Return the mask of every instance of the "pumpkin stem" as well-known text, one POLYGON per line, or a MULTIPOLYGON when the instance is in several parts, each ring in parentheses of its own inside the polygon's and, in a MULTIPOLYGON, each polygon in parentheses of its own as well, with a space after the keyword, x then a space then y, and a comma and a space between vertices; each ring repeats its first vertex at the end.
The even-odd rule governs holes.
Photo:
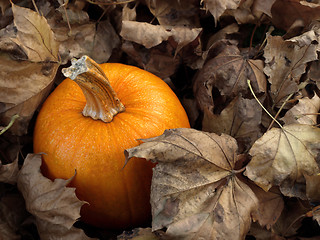
POLYGON ((105 122, 111 122, 114 116, 119 113, 125 111, 125 108, 118 98, 115 91, 113 90, 107 77, 103 71, 97 63, 88 56, 83 56, 78 60, 72 59, 70 68, 61 69, 65 77, 68 77, 73 80, 79 85, 83 92, 85 96, 87 102, 82 112, 83 116, 88 116, 96 120, 101 120, 105 122))

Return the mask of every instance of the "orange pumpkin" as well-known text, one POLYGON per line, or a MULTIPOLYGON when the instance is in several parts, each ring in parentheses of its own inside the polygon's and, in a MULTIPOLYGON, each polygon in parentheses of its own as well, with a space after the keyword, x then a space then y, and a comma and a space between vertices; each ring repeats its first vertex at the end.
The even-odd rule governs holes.
POLYGON ((81 210, 81 216, 82 220, 95 226, 116 229, 132 228, 145 223, 150 219, 150 207, 149 198, 153 164, 143 159, 133 159, 124 167, 125 159, 123 150, 137 146, 141 143, 138 139, 154 137, 162 134, 165 129, 184 127, 189 127, 188 118, 178 99, 166 83, 154 75, 136 67, 113 63, 107 63, 99 65, 85 55, 64 72, 75 78, 74 81, 68 78, 59 85, 46 100, 41 109, 37 118, 34 133, 34 152, 44 152, 42 168, 43 174, 51 179, 60 178, 67 179, 73 176, 76 169, 76 175, 70 185, 76 188, 76 193, 79 198, 90 203, 83 206, 81 210))

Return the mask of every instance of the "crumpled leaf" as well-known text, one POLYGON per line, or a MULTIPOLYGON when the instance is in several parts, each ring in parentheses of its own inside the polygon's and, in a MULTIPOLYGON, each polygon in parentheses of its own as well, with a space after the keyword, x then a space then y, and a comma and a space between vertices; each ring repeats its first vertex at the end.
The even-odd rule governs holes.
POLYGON ((164 239, 160 237, 164 235, 165 234, 161 231, 154 232, 153 233, 151 228, 137 228, 127 232, 126 231, 121 234, 122 235, 117 236, 117 240, 153 240, 164 239))
POLYGON ((147 159, 158 163, 154 169, 151 191, 151 200, 153 220, 152 225, 153 231, 167 227, 166 235, 180 239, 240 239, 244 238, 251 224, 251 214, 257 206, 258 201, 251 188, 242 181, 240 176, 236 174, 237 152, 236 140, 225 134, 219 136, 213 133, 200 132, 194 129, 167 129, 164 134, 158 137, 147 139, 139 146, 126 151, 127 160, 134 156, 147 159))
POLYGON ((311 21, 319 19, 320 15, 320 6, 313 7, 300 3, 304 1, 298 0, 277 0, 273 5, 271 10, 272 16, 272 23, 277 27, 287 30, 298 20, 302 20, 304 26, 308 26, 311 21))
MULTIPOLYGON (((318 45, 308 40, 297 41, 297 38, 291 39, 285 41, 279 36, 275 36, 267 35, 267 44, 264 50, 265 64, 264 70, 265 74, 269 76, 269 81, 271 84, 271 96, 275 105, 279 107, 285 100, 287 96, 298 91, 298 83, 302 74, 305 72, 306 64, 317 59, 317 51, 318 45)), ((304 35, 301 35, 301 39, 304 39, 304 35)))
POLYGON ((248 86, 247 81, 249 79, 255 93, 259 93, 266 92, 266 79, 263 73, 263 62, 260 60, 256 60, 248 59, 245 52, 241 54, 236 45, 227 45, 217 56, 207 62, 199 72, 194 84, 194 89, 195 95, 201 109, 207 108, 211 111, 214 106, 213 102, 212 89, 217 88, 222 96, 233 97, 242 94, 245 98, 246 96, 253 98, 248 86))
POLYGON ((190 0, 185 0, 182 2, 178 0, 165 1, 161 0, 147 0, 146 3, 150 11, 157 19, 160 25, 167 26, 184 26, 192 28, 200 26, 198 14, 199 9, 198 6, 198 1, 190 0))
POLYGON ((73 228, 73 224, 80 218, 80 208, 85 202, 79 200, 75 194, 75 188, 66 187, 72 180, 72 178, 67 180, 60 179, 56 179, 52 182, 50 179, 46 178, 41 174, 40 167, 42 162, 40 154, 28 154, 20 171, 18 177, 17 185, 25 200, 27 210, 36 217, 37 226, 41 239, 68 239, 90 239, 84 235, 82 230, 73 228))
POLYGON ((262 12, 269 16, 270 17, 272 17, 271 10, 271 9, 273 5, 276 0, 255 0, 254 4, 253 5, 253 12, 258 11, 262 12))
POLYGON ((14 184, 17 182, 17 178, 19 169, 18 164, 18 157, 14 162, 4 165, 3 166, 0 162, 0 182, 8 183, 10 184, 14 184))
POLYGON ((306 199, 305 186, 305 175, 314 175, 319 173, 319 167, 317 161, 320 151, 320 129, 309 125, 293 124, 284 126, 282 129, 277 128, 273 128, 265 133, 262 137, 255 142, 249 152, 252 158, 246 168, 245 174, 260 187, 267 191, 273 186, 280 186, 280 190, 285 196, 294 197, 298 197, 302 199, 306 199))
POLYGON ((228 9, 237 9, 241 2, 241 0, 223 0, 225 1, 217 0, 201 0, 201 1, 204 5, 205 9, 209 11, 213 16, 215 21, 215 25, 217 25, 217 23, 222 14, 228 9))
POLYGON ((252 23, 256 23, 258 19, 253 13, 252 10, 252 6, 254 2, 254 0, 249 0, 245 1, 241 1, 243 2, 235 9, 230 9, 225 12, 225 15, 235 16, 234 17, 238 24, 245 24, 252 23))
POLYGON ((255 99, 245 99, 241 97, 236 97, 219 115, 215 114, 209 110, 205 109, 202 124, 202 130, 204 131, 213 132, 217 134, 225 133, 235 138, 239 146, 239 152, 243 152, 247 150, 251 147, 255 140, 261 136, 261 131, 259 127, 261 123, 261 118, 262 110, 261 108, 255 99))
POLYGON ((185 46, 191 42, 196 39, 202 30, 201 28, 176 27, 164 27, 160 25, 153 25, 145 22, 127 21, 122 21, 122 28, 120 34, 123 39, 130 41, 135 42, 144 46, 147 48, 150 48, 158 45, 164 41, 168 40, 169 37, 172 37, 178 44, 178 51, 185 46))
POLYGON ((320 90, 320 62, 318 59, 317 61, 313 61, 310 65, 310 68, 308 72, 308 78, 316 83, 317 86, 320 90))
POLYGON ((316 125, 317 123, 317 113, 319 112, 320 108, 320 98, 315 94, 313 98, 309 99, 310 98, 306 97, 299 99, 297 104, 287 111, 285 115, 281 120, 283 120, 285 124, 291 124, 295 123, 311 125, 316 125))
POLYGON ((7 125, 10 121, 12 116, 18 114, 19 118, 9 130, 15 134, 20 135, 26 133, 29 122, 34 112, 42 100, 48 93, 59 65, 58 60, 58 46, 49 25, 44 17, 40 16, 35 12, 29 9, 19 7, 13 4, 12 9, 14 17, 14 24, 17 30, 16 32, 13 27, 4 29, 0 33, 0 90, 2 94, 0 96, 0 119, 1 125, 7 125))

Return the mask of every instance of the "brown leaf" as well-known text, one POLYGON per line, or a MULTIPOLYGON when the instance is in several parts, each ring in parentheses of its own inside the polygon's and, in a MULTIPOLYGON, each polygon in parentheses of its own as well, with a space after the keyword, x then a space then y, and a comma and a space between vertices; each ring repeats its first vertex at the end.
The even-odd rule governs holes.
POLYGON ((152 240, 165 239, 160 236, 164 235, 164 233, 160 231, 161 232, 152 232, 152 229, 150 228, 137 228, 130 231, 122 233, 121 235, 117 236, 117 240, 152 240))
POLYGON ((27 210, 36 217, 37 226, 41 239, 60 239, 64 236, 64 239, 88 239, 81 230, 73 228, 73 225, 80 216, 80 209, 84 202, 78 199, 75 194, 75 188, 66 187, 72 180, 55 179, 53 182, 45 177, 41 174, 40 167, 42 162, 40 154, 29 154, 25 160, 23 165, 19 173, 18 178, 17 185, 25 200, 27 210))
POLYGON ((182 4, 182 2, 178 0, 167 1, 155 0, 147 0, 146 3, 150 11, 157 19, 160 25, 167 26, 184 26, 192 28, 200 26, 198 14, 199 10, 198 5, 198 1, 190 0, 184 0, 182 4))
POLYGON ((308 72, 308 78, 316 83, 316 84, 319 90, 320 88, 320 61, 318 60, 316 61, 311 62, 310 68, 308 72))
POLYGON ((252 60, 247 58, 245 53, 240 53, 239 49, 234 45, 227 45, 219 55, 208 61, 200 71, 195 80, 194 89, 195 95, 201 109, 206 108, 213 109, 212 91, 213 87, 217 88, 222 96, 234 97, 240 94, 251 97, 252 95, 248 87, 247 80, 250 80, 255 93, 259 93, 266 92, 266 79, 263 73, 263 62, 260 60, 252 60))
POLYGON ((223 13, 228 9, 237 9, 241 2, 241 0, 226 0, 222 1, 218 0, 202 0, 202 1, 204 4, 205 9, 210 12, 213 16, 215 20, 215 25, 217 25, 217 22, 223 13))
POLYGON ((153 217, 152 229, 155 230, 167 227, 167 235, 182 239, 243 239, 249 229, 251 222, 251 214, 257 206, 258 202, 256 197, 248 185, 241 181, 239 177, 235 175, 235 165, 237 161, 237 147, 235 139, 225 134, 219 136, 213 133, 206 133, 191 129, 173 129, 167 131, 159 137, 143 140, 145 142, 139 146, 126 151, 127 160, 134 156, 145 158, 158 163, 154 170, 151 192, 151 201, 153 217))
POLYGON ((297 21, 302 20, 304 26, 308 26, 311 21, 319 19, 320 15, 320 6, 313 7, 302 4, 300 0, 277 0, 273 5, 271 10, 272 16, 272 21, 274 25, 280 28, 287 30, 297 21))
POLYGON ((319 112, 320 108, 320 98, 315 94, 313 98, 309 99, 310 98, 306 97, 299 99, 297 104, 287 111, 285 115, 282 119, 285 123, 286 124, 291 124, 295 123, 311 125, 316 125, 317 123, 317 113, 319 112))
POLYGON ((19 169, 18 164, 18 158, 15 158, 17 159, 13 162, 9 164, 4 165, 0 164, 0 182, 3 182, 11 184, 15 184, 17 181, 18 173, 19 169))
POLYGON ((317 157, 320 151, 320 129, 309 125, 293 124, 284 126, 283 129, 273 128, 265 133, 261 138, 256 141, 250 150, 249 154, 253 157, 246 168, 245 174, 258 185, 267 191, 273 186, 279 186, 282 193, 286 196, 293 197, 306 198, 305 187, 305 175, 313 175, 319 173, 319 167, 317 161, 317 157))
POLYGON ((1 125, 7 125, 10 121, 13 115, 18 114, 19 118, 9 131, 19 135, 26 133, 29 122, 34 112, 39 105, 43 98, 49 91, 58 67, 58 46, 55 41, 53 34, 45 18, 32 11, 32 10, 12 5, 15 26, 17 29, 17 34, 13 28, 4 29, 0 34, 0 90, 2 93, 0 97, 1 106, 0 109, 0 119, 1 125))
POLYGON ((239 152, 243 152, 247 150, 251 147, 255 140, 261 136, 261 131, 259 127, 261 120, 262 109, 261 108, 255 99, 245 99, 241 97, 237 97, 218 115, 217 115, 206 109, 204 109, 204 115, 202 123, 202 130, 219 134, 223 133, 228 134, 236 139, 239 146, 239 152))
POLYGON ((305 175, 306 183, 306 195, 309 200, 309 201, 314 202, 319 202, 320 200, 319 183, 320 185, 320 175, 319 174, 315 175, 311 175, 313 176, 305 175))
POLYGON ((272 17, 271 10, 271 9, 273 5, 276 0, 255 0, 254 4, 253 5, 253 12, 258 11, 262 12, 269 16, 270 17, 272 17))
MULTIPOLYGON (((275 36, 267 35, 267 44, 264 50, 265 64, 264 73, 269 76, 269 81, 271 84, 271 96, 275 105, 280 107, 287 97, 287 96, 298 91, 298 85, 301 75, 305 72, 306 64, 317 59, 317 52, 318 44, 314 44, 308 41, 303 41, 297 42, 297 38, 291 39, 285 41, 279 36, 275 36)), ((300 38, 304 38, 303 34, 300 38)))

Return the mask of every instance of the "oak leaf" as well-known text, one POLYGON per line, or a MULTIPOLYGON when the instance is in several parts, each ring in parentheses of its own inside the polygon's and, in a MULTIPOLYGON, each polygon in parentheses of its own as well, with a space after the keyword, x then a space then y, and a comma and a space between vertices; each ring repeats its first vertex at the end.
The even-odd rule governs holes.
POLYGON ((80 217, 80 208, 85 202, 79 200, 75 194, 75 188, 66 187, 72 180, 72 178, 67 180, 59 179, 52 181, 42 175, 40 168, 42 162, 40 154, 29 154, 26 158, 18 176, 17 185, 25 200, 27 210, 36 217, 36 223, 41 239, 68 239, 90 239, 84 235, 82 230, 74 228, 73 225, 80 217))
POLYGON ((240 239, 244 238, 249 229, 251 222, 251 215, 258 205, 258 201, 254 193, 248 185, 242 181, 242 177, 237 174, 236 166, 237 162, 237 145, 235 139, 225 134, 220 135, 203 132, 192 129, 167 129, 164 134, 158 137, 147 139, 139 146, 126 151, 127 160, 134 156, 147 159, 158 163, 154 169, 151 191, 151 200, 153 220, 152 225, 153 231, 167 227, 166 234, 172 237, 187 239, 240 239))
POLYGON ((262 137, 255 142, 249 152, 252 158, 246 168, 245 174, 260 187, 267 191, 273 186, 279 186, 282 193, 286 196, 306 199, 305 186, 305 175, 314 175, 319 173, 319 167, 317 161, 320 151, 320 129, 309 125, 291 124, 292 125, 287 125, 282 128, 273 128, 265 133, 262 137))

